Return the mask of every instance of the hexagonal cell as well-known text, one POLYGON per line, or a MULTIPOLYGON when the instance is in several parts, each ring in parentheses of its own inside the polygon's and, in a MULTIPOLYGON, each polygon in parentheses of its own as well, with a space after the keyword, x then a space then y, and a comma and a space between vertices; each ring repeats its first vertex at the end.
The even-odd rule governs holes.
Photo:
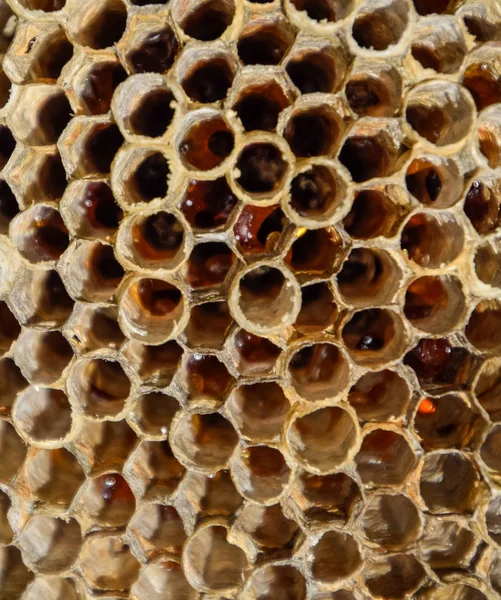
POLYGON ((128 529, 129 535, 133 536, 140 546, 141 551, 148 561, 157 556, 164 554, 180 554, 186 538, 183 522, 177 511, 174 507, 155 503, 146 503, 141 506, 131 519, 128 529))
POLYGON ((13 410, 13 418, 16 425, 21 432, 33 442, 55 443, 60 444, 68 435, 72 427, 72 416, 71 407, 64 392, 60 390, 36 386, 29 388, 18 397, 13 410))
POLYGON ((475 509, 480 488, 479 482, 480 474, 467 456, 457 451, 455 452, 431 452, 425 456, 420 476, 420 493, 428 509, 434 514, 459 513, 470 513, 475 509))
POLYGON ((390 421, 402 416, 410 401, 411 391, 408 382, 392 370, 383 370, 376 372, 369 372, 362 376, 350 390, 348 397, 348 401, 355 410, 359 420, 390 421))
POLYGON ((361 565, 362 561, 358 545, 354 538, 351 535, 335 530, 325 532, 310 550, 310 567, 314 578, 318 581, 328 583, 332 583, 345 578, 353 574, 361 565))
POLYGON ((12 220, 19 212, 19 206, 15 196, 7 182, 3 180, 0 180, 0 233, 4 234, 8 234, 9 225, 12 220))
POLYGON ((58 273, 54 270, 30 270, 26 269, 17 278, 11 293, 10 298, 12 303, 11 307, 18 321, 24 325, 42 325, 46 327, 59 327, 65 322, 71 313, 74 303, 68 294, 58 273))
POLYGON ((204 355, 196 353, 187 357, 183 367, 182 379, 188 393, 187 401, 193 406, 205 410, 215 410, 221 406, 234 382, 233 378, 228 371, 225 365, 215 355, 204 355))
POLYGON ((163 73, 169 70, 174 62, 179 50, 179 44, 174 31, 170 25, 166 24, 164 19, 158 19, 155 15, 139 14, 131 17, 128 30, 120 43, 123 47, 124 61, 133 73, 163 73))
POLYGON ((114 422, 110 421, 96 422, 85 419, 81 425, 80 433, 72 443, 73 450, 88 472, 93 475, 97 475, 107 471, 120 471, 138 441, 133 431, 124 420, 114 422))
POLYGON ((293 542, 295 534, 298 530, 298 525, 292 520, 284 516, 281 506, 277 504, 270 506, 261 506, 248 501, 240 513, 237 520, 235 527, 243 531, 252 538, 262 552, 280 549, 290 546, 293 542))
POLYGON ((301 287, 302 297, 301 309, 294 324, 294 328, 299 332, 305 334, 310 334, 327 330, 332 328, 339 315, 339 311, 331 289, 327 282, 319 282, 301 287))
POLYGON ((501 130, 501 114, 498 105, 494 105, 484 110, 479 118, 478 130, 478 142, 480 151, 487 161, 488 166, 495 168, 501 164, 501 145, 499 141, 499 137, 501 130))
POLYGON ((222 35, 232 22, 235 14, 235 5, 233 0, 225 0, 223 3, 216 0, 206 0, 201 4, 197 4, 194 0, 190 0, 184 4, 176 6, 173 12, 174 21, 179 25, 186 35, 200 41, 209 41, 217 39, 222 35))
POLYGON ((27 380, 34 384, 52 384, 60 379, 73 358, 73 352, 70 345, 59 331, 43 331, 32 329, 25 329, 18 339, 13 357, 27 380))
POLYGON ((453 73, 460 68, 467 52, 467 48, 462 31, 458 25, 452 21, 434 18, 422 21, 415 29, 413 42, 411 47, 412 57, 426 69, 431 69, 439 73, 453 73))
POLYGON ((441 146, 457 143, 467 135, 473 124, 474 114, 474 106, 464 89, 460 85, 440 82, 428 82, 417 85, 409 94, 407 100, 406 117, 407 121, 419 135, 434 145, 441 146))
POLYGON ((103 2, 99 0, 95 0, 81 5, 77 5, 71 13, 69 23, 69 29, 74 40, 81 45, 94 49, 102 49, 110 47, 119 41, 125 31, 127 18, 127 12, 126 7, 121 0, 106 0, 103 2))
POLYGON ((343 352, 334 344, 327 342, 325 343, 311 343, 301 346, 294 351, 288 364, 288 370, 292 385, 298 394, 306 400, 320 400, 335 396, 342 391, 348 382, 349 376, 349 366, 343 352))
POLYGON ((422 565, 413 554, 397 554, 389 557, 383 557, 369 561, 364 565, 363 574, 365 584, 370 592, 375 596, 395 600, 402 600, 417 589, 422 582, 426 575, 422 565))
POLYGON ((11 506, 11 501, 9 497, 4 492, 0 492, 0 540, 2 544, 9 544, 12 540, 14 533, 9 523, 8 518, 8 512, 11 506))
POLYGON ((17 101, 9 115, 8 122, 17 140, 31 146, 43 146, 55 144, 71 118, 72 109, 66 96, 62 90, 53 85, 39 84, 24 86, 17 97, 17 101))
POLYGON ((245 385, 241 385, 232 392, 225 405, 228 413, 240 434, 253 442, 268 441, 272 440, 280 435, 290 407, 289 401, 285 395, 283 389, 275 382, 261 382, 245 385))
POLYGON ((8 306, 4 301, 0 301, 0 353, 4 353, 8 352, 12 344, 18 337, 21 331, 21 328, 8 306))
POLYGON ((244 65, 276 65, 280 63, 291 47, 294 41, 295 33, 293 29, 285 19, 279 17, 266 19, 263 14, 263 17, 256 16, 254 19, 250 19, 240 33, 237 45, 238 54, 240 59, 244 65))
POLYGON ((336 276, 337 287, 344 301, 356 307, 380 305, 391 302, 400 286, 403 276, 401 268, 394 259, 393 255, 384 250, 358 247, 352 249, 336 276))
POLYGON ((501 223, 501 181, 497 179, 489 177, 482 177, 476 179, 472 182, 465 199, 464 204, 464 211, 477 233, 483 235, 491 233, 497 229, 501 223))
POLYGON ((6 598, 11 598, 14 600, 18 600, 22 595, 31 580, 33 579, 34 575, 25 565, 20 552, 16 546, 4 546, 0 548, 0 576, 2 583, 2 590, 6 598))
POLYGON ((220 166, 231 153, 234 147, 234 134, 230 126, 219 113, 210 109, 203 109, 197 112, 192 112, 187 118, 177 145, 179 154, 186 167, 193 170, 208 171, 220 166))
POLYGON ((124 341, 125 337, 119 327, 117 319, 117 309, 113 306, 96 306, 92 304, 84 303, 78 303, 75 308, 71 317, 65 325, 64 330, 64 334, 78 354, 84 354, 91 351, 99 349, 107 349, 118 350, 124 341))
POLYGON ((82 510, 91 518, 93 522, 105 527, 118 527, 126 525, 136 509, 136 502, 133 494, 126 480, 119 473, 106 473, 95 478, 88 480, 83 494, 80 498, 82 510))
POLYGON ((462 85, 469 90, 473 97, 479 111, 491 105, 501 101, 501 65, 493 48, 487 46, 472 52, 468 58, 468 63, 463 75, 462 85))
POLYGON ((369 118, 363 118, 356 122, 350 131, 339 154, 339 160, 349 171, 353 180, 358 183, 377 177, 389 176, 398 170, 409 155, 410 141, 406 139, 397 119, 385 119, 377 124, 369 118))
POLYGON ((199 528, 189 540, 184 549, 183 562, 185 574, 192 586, 201 591, 221 593, 228 592, 239 587, 243 582, 243 573, 247 566, 247 558, 242 550, 228 541, 227 537, 228 533, 225 527, 218 525, 210 525, 199 528))
POLYGON ((181 565, 172 561, 164 561, 154 564, 149 564, 142 570, 138 578, 131 588, 131 598, 134 600, 195 600, 198 594, 188 583, 183 573, 181 565))
POLYGON ((134 341, 127 344, 124 350, 124 355, 130 362, 132 367, 140 378, 145 383, 151 383, 161 387, 165 387, 169 385, 174 375, 179 368, 183 351, 181 347, 176 341, 169 341, 163 344, 152 346, 144 345, 134 341))
POLYGON ((186 264, 186 271, 185 278, 188 284, 195 289, 208 288, 223 285, 227 279, 228 275, 236 261, 236 257, 231 248, 225 242, 209 241, 195 245, 186 264))
POLYGON ((182 485, 180 492, 180 496, 185 498, 197 522, 201 521, 208 517, 220 516, 229 517, 237 512, 243 500, 240 494, 237 490, 230 475, 229 471, 221 470, 216 472, 206 475, 193 471, 187 473, 182 485))
POLYGON ((474 258, 474 262, 475 272, 479 280, 486 284, 497 288, 501 287, 501 263, 500 240, 494 240, 490 242, 485 242, 478 246, 474 258))
POLYGON ((139 573, 140 565, 130 552, 129 546, 118 536, 97 534, 88 537, 83 545, 80 566, 84 577, 91 587, 101 593, 127 592, 135 581, 139 573))
POLYGON ((227 302, 208 302, 192 306, 190 313, 190 318, 186 327, 184 334, 189 345, 195 347, 201 347, 220 348, 224 342, 233 322, 229 307, 227 302))
POLYGON ((140 278, 129 280, 121 295, 119 303, 119 322, 122 329, 130 339, 153 344, 161 344, 175 337, 184 327, 189 316, 184 293, 167 279, 140 278))
POLYGON ((388 550, 402 550, 412 545, 420 533, 421 523, 419 510, 409 498, 401 494, 380 494, 372 497, 366 505, 362 516, 361 525, 366 537, 372 542, 388 550))
POLYGON ((475 379, 474 392, 477 399, 480 404, 488 414, 492 421, 501 421, 500 389, 501 391, 501 364, 499 358, 493 358, 483 362, 475 379))
POLYGON ((244 376, 264 376, 268 375, 274 370, 276 362, 281 353, 281 349, 269 340, 258 336, 241 329, 236 332, 231 341, 230 351, 231 351, 239 373, 244 376))
POLYGON ((404 326, 398 313, 384 309, 367 309, 354 313, 344 326, 342 332, 342 337, 349 353, 357 363, 366 366, 379 365, 396 359, 405 350, 406 338, 404 326))
POLYGON ((194 468, 199 471, 211 473, 220 469, 225 468, 238 442, 238 437, 231 423, 218 413, 188 415, 188 413, 181 413, 173 423, 171 434, 171 439, 176 452, 176 456, 189 468, 194 468))
POLYGON ((236 162, 237 177, 236 182, 243 191, 256 200, 263 200, 275 195, 281 189, 288 170, 288 166, 281 149, 271 141, 255 142, 246 144, 240 152, 236 162))
POLYGON ((13 153, 16 146, 16 142, 13 135, 9 128, 5 125, 0 125, 0 168, 2 168, 6 165, 10 158, 13 153))
POLYGON ((38 576, 29 587, 24 597, 27 600, 37 600, 44 597, 44 600, 79 600, 79 592, 75 580, 71 578, 55 577, 48 577, 38 576))
POLYGON ((408 191, 423 204, 432 208, 448 208, 457 202, 463 191, 463 178, 459 171, 457 164, 450 159, 437 156, 428 156, 414 159, 407 168, 405 180, 408 191))
POLYGON ((393 117, 401 110, 402 82, 402 77, 397 69, 385 61, 376 61, 372 59, 359 58, 354 64, 349 80, 346 86, 346 96, 351 109, 361 117, 365 116, 378 117, 393 117))
POLYGON ((381 51, 385 50, 391 46, 398 44, 407 27, 408 21, 408 13, 409 9, 407 3, 396 0, 380 0, 376 2, 366 2, 359 8, 352 26, 352 35, 354 39, 360 47, 377 51, 381 51))
POLYGON ((488 352, 495 352, 501 345, 501 303, 495 300, 483 300, 477 304, 470 317, 465 329, 465 333, 467 338, 471 344, 480 350, 488 352))
POLYGON ((100 419, 111 416, 115 417, 123 410, 131 389, 131 384, 128 378, 119 362, 95 358, 81 360, 74 365, 69 376, 67 387, 70 401, 76 410, 91 418, 100 419))
POLYGON ((279 205, 274 204, 266 207, 249 205, 244 206, 233 228, 233 232, 237 248, 245 257, 266 256, 277 253, 288 230, 288 222, 279 205))
POLYGON ((417 459, 406 438, 396 431, 388 429, 379 428, 368 431, 363 439, 360 450, 355 459, 357 466, 357 470, 363 482, 367 485, 400 485, 406 480, 416 465, 417 459))
POLYGON ((236 70, 233 56, 216 48, 208 52, 206 48, 194 48, 190 51, 183 54, 183 63, 178 65, 181 75, 181 84, 186 94, 191 101, 201 103, 214 103, 225 99, 232 84, 236 70))
POLYGON ((164 438, 168 434, 173 417, 180 408, 178 400, 174 397, 158 391, 147 392, 142 394, 135 400, 133 411, 129 418, 135 424, 136 428, 141 435, 147 438, 164 438))
POLYGON ((65 521, 61 519, 42 515, 37 515, 30 518, 22 531, 19 541, 24 560, 35 568, 39 573, 55 574, 66 571, 73 565, 79 554, 82 543, 82 537, 80 526, 76 520, 72 519, 65 521))
POLYGON ((310 525, 327 523, 333 521, 347 522, 350 518, 359 502, 361 497, 358 485, 351 477, 342 472, 329 475, 315 475, 302 471, 296 481, 292 493, 301 511, 306 524, 310 525))
POLYGON ((233 479, 237 488, 244 497, 260 504, 272 504, 281 496, 291 477, 291 472, 281 452, 276 448, 264 445, 240 447, 232 459, 231 470, 233 479))
POLYGON ((0 450, 4 458, 0 467, 0 481, 3 483, 9 483, 11 479, 15 476, 24 461, 26 454, 26 446, 16 432, 13 426, 8 422, 4 420, 0 420, 0 450))
POLYGON ((231 217, 238 200, 230 188, 225 178, 221 177, 214 180, 191 180, 181 201, 179 207, 183 214, 195 233, 223 229, 231 217))
POLYGON ((262 567, 256 570, 249 579, 246 588, 247 589, 246 596, 251 600, 265 600, 268 598, 279 597, 285 589, 289 600, 304 600, 306 597, 306 582, 304 577, 297 567, 285 564, 279 564, 275 565, 271 564, 262 567))
POLYGON ((0 415, 5 416, 9 415, 13 403, 18 393, 26 387, 28 386, 28 382, 23 377, 20 370, 11 358, 0 359, 0 415))
POLYGON ((69 242, 68 232, 59 212, 54 207, 39 204, 17 215, 11 223, 11 239, 17 247, 22 256, 32 263, 57 261, 68 246, 69 242))
POLYGON ((242 77, 238 82, 238 92, 233 103, 233 107, 242 124, 245 131, 261 130, 273 132, 276 127, 280 113, 290 105, 291 98, 281 79, 260 78, 259 82, 254 81, 254 76, 248 78, 248 82, 242 77))
POLYGON ((76 236, 84 238, 96 238, 107 239, 113 236, 117 230, 123 215, 123 211, 116 203, 111 189, 106 181, 77 180, 70 183, 61 204, 66 210, 62 210, 64 220, 67 226, 76 236))
POLYGON ((488 533, 491 538, 499 545, 501 541, 500 513, 501 503, 501 497, 497 495, 492 498, 485 512, 485 521, 488 533))
POLYGON ((499 40, 498 29, 498 24, 500 21, 500 16, 494 5, 487 4, 483 2, 476 2, 475 4, 463 6, 460 12, 463 21, 469 33, 478 41, 482 41, 499 40))
POLYGON ((126 468, 126 475, 140 497, 151 500, 163 500, 171 495, 177 488, 185 473, 185 469, 175 457, 167 440, 162 441, 143 441, 139 444, 126 468))
POLYGON ((306 166, 292 180, 289 193, 290 197, 289 204, 294 221, 301 226, 305 218, 319 224, 329 225, 341 205, 345 192, 345 186, 330 163, 317 162, 306 166))
POLYGON ((49 504, 67 506, 71 503, 77 491, 85 479, 84 472, 74 455, 64 448, 49 450, 30 450, 21 475, 23 481, 32 494, 39 500, 49 504))
POLYGON ((501 443, 501 425, 495 425, 491 430, 485 439, 481 448, 480 453, 481 457, 486 465, 491 471, 491 475, 494 479, 498 479, 498 475, 501 470, 499 447, 501 443))
POLYGON ((304 227, 298 228, 291 246, 285 257, 285 262, 301 281, 316 278, 327 278, 338 268, 344 256, 344 242, 338 231, 333 227, 309 230, 304 227))
POLYGON ((317 409, 302 415, 297 415, 291 423, 287 432, 287 443, 296 460, 307 469, 313 472, 326 473, 334 471, 342 464, 353 457, 358 448, 358 427, 352 415, 342 408, 330 406, 317 409))
POLYGON ((473 551, 476 544, 475 536, 470 530, 463 527, 457 522, 456 518, 450 521, 437 518, 438 517, 428 517, 425 528, 424 534, 420 542, 420 544, 424 559, 432 569, 437 570, 457 568, 467 568, 469 560, 469 556, 473 551))

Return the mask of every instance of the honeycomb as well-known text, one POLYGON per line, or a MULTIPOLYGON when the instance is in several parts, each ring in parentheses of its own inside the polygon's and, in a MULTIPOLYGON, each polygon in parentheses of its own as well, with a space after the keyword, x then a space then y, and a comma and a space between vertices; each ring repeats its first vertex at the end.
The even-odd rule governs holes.
POLYGON ((0 600, 493 600, 501 597, 501 3, 493 0, 0 0, 0 600))

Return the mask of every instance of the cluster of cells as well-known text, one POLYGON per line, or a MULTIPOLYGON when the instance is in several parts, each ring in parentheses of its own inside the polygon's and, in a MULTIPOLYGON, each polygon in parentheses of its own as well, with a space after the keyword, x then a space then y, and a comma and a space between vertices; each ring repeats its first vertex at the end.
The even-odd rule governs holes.
POLYGON ((0 600, 47 600, 492 600, 501 593, 501 5, 491 0, 0 0, 0 600))

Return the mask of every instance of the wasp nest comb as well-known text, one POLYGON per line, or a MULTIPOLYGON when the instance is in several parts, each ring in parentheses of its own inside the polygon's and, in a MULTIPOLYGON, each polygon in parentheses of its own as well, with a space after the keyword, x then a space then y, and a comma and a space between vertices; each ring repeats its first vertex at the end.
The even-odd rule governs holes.
POLYGON ((0 600, 494 600, 501 592, 501 4, 495 0, 0 0, 0 600))

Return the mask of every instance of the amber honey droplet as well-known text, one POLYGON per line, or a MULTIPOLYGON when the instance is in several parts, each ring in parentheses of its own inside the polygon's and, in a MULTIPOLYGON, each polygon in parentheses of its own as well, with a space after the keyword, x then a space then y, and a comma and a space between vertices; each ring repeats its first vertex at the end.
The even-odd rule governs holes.
POLYGON ((86 185, 84 193, 78 203, 78 209, 86 226, 90 225, 95 230, 95 235, 110 233, 116 230, 123 215, 123 212, 115 201, 110 187, 105 182, 91 182, 86 185))
POLYGON ((196 246, 193 251, 188 262, 187 279, 189 285, 196 288, 209 287, 223 283, 229 271, 235 260, 235 257, 231 250, 226 244, 218 242, 207 242, 196 246))
POLYGON ((463 77, 463 84, 471 93, 479 111, 495 103, 501 102, 501 76, 495 72, 494 67, 487 63, 471 64, 467 69, 463 77))
POLYGON ((436 405, 432 399, 428 398, 423 398, 420 403, 418 409, 418 413, 421 415, 428 415, 432 414, 436 412, 436 405))
POLYGON ((135 287, 135 291, 140 305, 151 315, 157 317, 163 317, 172 313, 178 306, 182 296, 180 291, 174 286, 165 281, 154 279, 141 279, 135 287))
POLYGON ((160 212, 146 218, 142 223, 136 223, 133 228, 132 233, 133 244, 136 250, 143 258, 154 261, 159 261, 171 259, 177 254, 184 240, 184 231, 182 226, 175 216, 169 213, 164 212, 160 212))
POLYGON ((174 33, 169 29, 163 29, 149 34, 145 37, 140 46, 129 55, 129 60, 135 73, 152 72, 165 73, 173 64, 179 49, 179 45, 174 33))
POLYGON ((235 239, 240 249, 247 254, 257 254, 264 253, 269 254, 275 250, 283 232, 286 219, 281 209, 274 206, 265 207, 251 206, 246 206, 242 211, 234 227, 234 231, 235 239))
POLYGON ((223 227, 229 219, 238 200, 231 190, 225 178, 222 177, 212 181, 200 181, 192 180, 189 185, 180 206, 183 213, 192 227, 202 231, 217 229, 223 227))
POLYGON ((108 473, 94 479, 94 484, 102 497, 108 504, 119 503, 129 503, 135 499, 130 488, 125 479, 119 473, 108 473))
POLYGON ((243 453, 244 460, 253 474, 258 477, 280 477, 288 473, 289 469, 282 454, 277 449, 266 446, 256 446, 243 453))

